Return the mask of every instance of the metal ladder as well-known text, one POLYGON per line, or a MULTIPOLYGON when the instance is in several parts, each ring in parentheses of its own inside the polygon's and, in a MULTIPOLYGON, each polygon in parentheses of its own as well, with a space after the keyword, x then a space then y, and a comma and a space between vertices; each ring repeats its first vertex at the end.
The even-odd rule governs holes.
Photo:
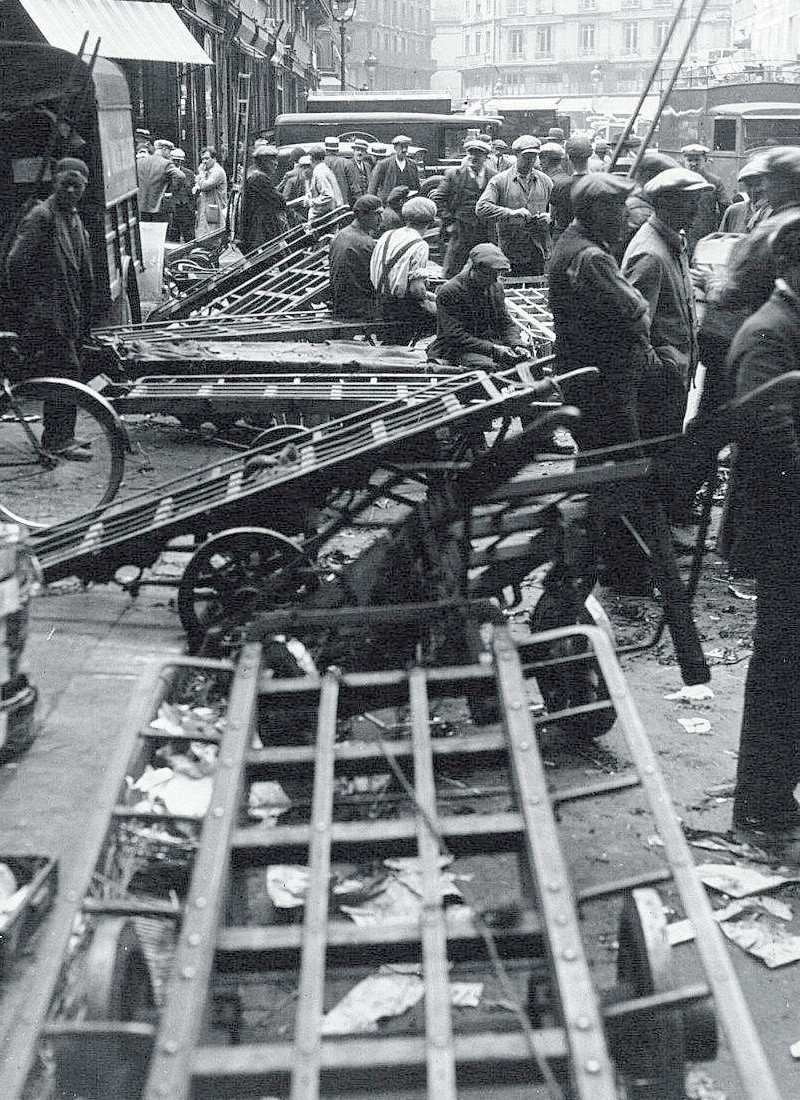
MULTIPOLYGON (((117 1063, 124 1063, 125 1100, 201 1100, 280 1094, 293 1100, 403 1094, 442 1100, 485 1095, 489 1085, 526 1097, 543 1077, 551 1097, 563 1100, 617 1100, 620 1074, 635 1095, 680 1100, 686 1052, 705 1060, 713 1056, 702 1006, 712 997, 748 1100, 780 1100, 733 969, 669 799, 669 794, 607 636, 594 627, 562 629, 538 636, 540 642, 579 637, 601 668, 633 765, 630 774, 553 790, 548 780, 520 661, 506 627, 485 628, 482 660, 469 667, 342 673, 283 680, 264 678, 260 645, 247 643, 237 664, 176 659, 151 676, 98 806, 97 824, 80 856, 84 890, 59 902, 49 949, 32 980, 30 1001, 7 1040, 16 1057, 0 1071, 0 1095, 16 1100, 40 1038, 54 1046, 56 1066, 67 1066, 79 1095, 105 1097, 117 1063), (115 802, 132 762, 175 736, 148 726, 173 681, 170 669, 232 675, 227 720, 187 890, 178 904, 130 899, 107 904, 86 897, 109 824, 147 817, 115 802), (73 919, 130 918, 144 914, 176 922, 176 945, 160 1011, 146 1019, 62 1020, 46 1013, 57 989, 73 919), (666 865, 581 890, 574 886, 559 835, 557 813, 571 802, 623 795, 641 789, 663 842, 666 865), (323 1037, 321 1029, 334 972, 360 973, 411 960, 420 964, 425 1003, 410 1027, 376 1035, 323 1037), (388 925, 358 926, 332 913, 331 863, 412 853, 419 860, 419 919, 388 925), (513 852, 521 859, 524 900, 502 923, 476 907, 459 918, 443 904, 439 868, 443 850, 455 857, 513 852), (292 982, 289 1032, 243 1043, 230 1019, 221 1042, 208 1039, 209 1006, 214 982, 269 972, 292 982), (243 875, 290 860, 308 867, 303 924, 246 923, 243 875), (454 762, 505 761, 510 777, 511 809, 465 815, 444 811, 437 771, 454 762), (603 1003, 594 985, 579 916, 589 905, 617 897, 625 899, 620 930, 620 986, 614 1003, 603 1003), (337 778, 386 771, 399 778, 411 811, 385 819, 336 820, 337 778), (240 824, 251 781, 305 775, 312 792, 303 822, 253 830, 240 824), (485 1014, 466 1030, 451 1005, 451 973, 464 966, 509 979, 510 1025, 485 1014), (668 980, 665 918, 652 884, 670 882, 694 928, 704 979, 681 985, 668 980), (495 692, 503 726, 433 737, 432 698, 461 695, 478 687, 495 692), (287 713, 309 723, 308 743, 270 746, 268 732, 287 713), (371 712, 391 706, 408 708, 408 722, 391 741, 371 712), (371 739, 339 740, 339 722, 360 714, 379 732, 371 739), (529 980, 527 1001, 509 976, 520 969, 529 980), (267 739, 264 748, 251 747, 257 727, 267 739), (635 1092, 646 1074, 649 1092, 635 1092), (532 987, 545 997, 533 1006, 532 987)), ((297 615, 296 625, 325 622, 320 612, 297 615)), ((386 608, 364 612, 371 616, 409 614, 386 608)), ((129 987, 121 1003, 143 1003, 129 987)))

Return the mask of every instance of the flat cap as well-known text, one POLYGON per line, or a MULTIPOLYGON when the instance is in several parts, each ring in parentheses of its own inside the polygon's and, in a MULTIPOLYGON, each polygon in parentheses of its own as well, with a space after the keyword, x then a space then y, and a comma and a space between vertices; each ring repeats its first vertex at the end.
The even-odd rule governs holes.
POLYGON ((508 145, 504 140, 500 139, 495 139, 491 142, 494 149, 502 151, 508 149, 508 145))
POLYGON ((563 128, 554 126, 549 128, 547 138, 562 144, 565 137, 563 128))
POLYGON ((512 152, 519 153, 532 150, 537 152, 541 146, 540 140, 532 135, 521 135, 516 138, 512 144, 512 152))
POLYGON ((700 174, 681 167, 667 169, 654 176, 646 183, 642 189, 644 196, 652 200, 672 195, 702 191, 711 189, 712 185, 700 174))
POLYGON ((563 158, 565 154, 564 148, 556 142, 550 141, 546 141, 540 148, 539 152, 542 154, 549 155, 554 157, 563 158))
POLYGON ((497 270, 511 270, 511 265, 507 258, 498 246, 490 243, 482 243, 473 247, 468 254, 473 264, 497 270))
POLYGON ((64 172, 75 172, 83 176, 87 182, 90 177, 89 169, 85 162, 79 158, 73 157, 62 157, 55 165, 53 171, 53 175, 64 172))
POLYGON ((606 150, 610 147, 606 139, 599 137, 595 137, 593 144, 595 151, 602 150, 606 150))
POLYGON ((765 229, 770 225, 774 226, 771 231, 768 240, 768 246, 773 255, 786 255, 796 259, 800 258, 800 208, 791 208, 775 216, 761 226, 765 229))
POLYGON ((767 174, 781 175, 800 180, 800 148, 789 146, 778 146, 768 150, 763 154, 767 167, 767 174))
POLYGON ((332 135, 324 137, 324 144, 327 149, 338 149, 340 144, 338 136, 332 135))
POLYGON ((568 156, 589 157, 593 151, 591 142, 587 135, 577 134, 567 139, 565 145, 565 149, 568 156))
POLYGON ((311 165, 312 161, 310 155, 304 154, 298 158, 297 164, 302 167, 311 165))
POLYGON ((635 187, 634 183, 627 178, 603 172, 597 172, 579 176, 572 186, 570 196, 575 217, 582 218, 589 213, 597 202, 617 202, 622 203, 635 187))
POLYGON ((176 147, 171 150, 170 155, 172 159, 177 160, 186 160, 186 154, 184 150, 180 148, 176 147))
POLYGON ((765 175, 769 170, 769 163, 767 155, 763 152, 752 157, 742 168, 737 175, 737 180, 742 181, 752 178, 765 175))
POLYGON ((709 148, 699 143, 691 143, 682 147, 680 151, 682 155, 686 155, 707 156, 710 152, 709 148))
POLYGON ((279 154, 277 147, 261 140, 255 142, 252 153, 253 157, 270 157, 277 158, 279 154))
POLYGON ((678 162, 672 157, 667 154, 652 150, 646 150, 643 154, 636 169, 635 178, 642 184, 668 169, 679 167, 678 162))
POLYGON ((401 209, 402 218, 406 219, 433 220, 437 213, 437 208, 435 202, 422 196, 415 196, 404 203, 401 209))
POLYGON ((324 145, 320 144, 314 144, 309 147, 308 151, 308 155, 313 158, 314 157, 324 157, 326 151, 324 145))
POLYGON ((138 128, 134 130, 134 135, 136 138, 140 138, 151 139, 151 130, 144 128, 138 128))
POLYGON ((401 134, 392 139, 392 144, 395 145, 401 143, 409 145, 412 143, 412 139, 406 135, 401 134))
POLYGON ((492 147, 490 143, 478 137, 473 138, 469 138, 464 142, 464 146, 465 151, 479 151, 488 154, 492 153, 492 147))
POLYGON ((355 201, 352 208, 355 214, 365 214, 376 213, 382 209, 383 205, 379 197, 371 194, 359 196, 355 201))
POLYGON ((388 194, 386 200, 387 205, 391 205, 395 206, 404 204, 409 195, 411 189, 406 185, 400 185, 391 189, 388 194))
POLYGON ((354 138, 351 143, 352 149, 358 149, 366 151, 368 147, 368 143, 365 139, 361 138, 354 138))
POLYGON ((172 149, 175 147, 173 142, 168 139, 157 139, 154 143, 155 146, 161 148, 172 149))

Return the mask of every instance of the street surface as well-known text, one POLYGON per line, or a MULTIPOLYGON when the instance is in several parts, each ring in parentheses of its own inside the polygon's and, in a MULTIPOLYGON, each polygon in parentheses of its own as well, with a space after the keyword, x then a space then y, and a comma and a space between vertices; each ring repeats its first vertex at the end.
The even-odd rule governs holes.
MULTIPOLYGON (((140 672, 152 661, 181 650, 183 642, 171 588, 145 588, 136 601, 112 585, 84 591, 66 581, 35 600, 28 649, 31 681, 40 689, 41 734, 25 756, 0 770, 0 852, 56 853, 62 864, 61 889, 68 889, 70 853, 80 841, 92 811, 92 798, 140 672)), ((678 814, 687 829, 725 833, 730 825, 731 800, 720 793, 734 778, 742 695, 755 608, 745 585, 732 584, 722 563, 709 552, 695 606, 703 645, 713 667, 713 701, 690 705, 663 699, 682 684, 669 639, 643 654, 623 659, 627 681, 663 769, 678 814), (701 716, 711 724, 706 733, 689 733, 677 719, 701 716)), ((658 841, 635 795, 575 804, 561 814, 563 842, 579 884, 632 874, 659 860, 658 841)), ((785 1100, 800 1097, 800 1064, 792 1060, 788 1047, 800 1038, 800 1014, 797 1007, 798 963, 772 971, 731 944, 729 949, 785 1100)), ((149 418, 132 424, 133 454, 128 457, 122 494, 138 492, 229 453, 226 448, 189 434, 164 418, 149 418)), ((543 744, 543 757, 560 784, 608 776, 624 768, 630 757, 616 729, 578 756, 556 742, 543 744)), ((488 857, 474 857, 473 880, 464 887, 466 902, 485 903, 514 896, 514 869, 488 857)), ((603 598, 621 641, 641 641, 653 630, 658 614, 655 602, 629 598, 603 598)), ((613 981, 616 942, 600 919, 587 918, 584 937, 600 985, 613 981)), ((693 1094, 696 1100, 742 1100, 724 1038, 719 1060, 705 1068, 712 1082, 693 1094)), ((21 959, 8 978, 0 1004, 1 1029, 24 1002, 25 959, 21 959)), ((674 948, 676 963, 695 980, 690 946, 674 948)), ((783 887, 776 895, 800 911, 800 884, 783 887)), ((719 862, 719 854, 697 850, 696 862, 719 862)), ((475 785, 488 777, 460 776, 456 780, 475 785)), ((33 942, 33 951, 46 951, 46 935, 33 942)), ((794 917, 789 929, 800 934, 800 918, 794 917)), ((674 900, 667 890, 663 896, 668 907, 674 900)), ((670 911, 669 921, 683 915, 670 911)))

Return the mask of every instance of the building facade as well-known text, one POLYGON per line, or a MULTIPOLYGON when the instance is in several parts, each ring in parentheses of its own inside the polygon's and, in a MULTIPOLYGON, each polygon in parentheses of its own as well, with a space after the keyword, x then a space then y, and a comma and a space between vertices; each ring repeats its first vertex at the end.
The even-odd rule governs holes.
MULTIPOLYGON (((471 103, 495 96, 536 95, 557 97, 572 94, 600 96, 637 94, 644 85, 670 27, 678 0, 464 0, 461 55, 458 62, 462 74, 464 95, 471 103)), ((713 59, 731 46, 733 0, 709 0, 690 51, 690 61, 713 59)), ((661 80, 668 76, 684 44, 692 18, 689 3, 669 45, 662 68, 661 80)))
MULTIPOLYGON (((434 66, 431 55, 432 30, 430 0, 357 0, 354 16, 345 26, 345 91, 428 90, 434 66)), ((329 31, 319 30, 320 71, 324 82, 334 86, 341 73, 340 35, 334 12, 329 31), (326 36, 330 45, 323 45, 326 36)))
POLYGON ((459 58, 461 54, 462 32, 463 0, 432 0, 432 27, 433 31, 432 56, 435 67, 430 86, 432 90, 450 93, 454 106, 462 100, 461 75, 459 68, 459 58))
POLYGON ((734 8, 734 31, 736 40, 748 49, 751 57, 767 61, 775 65, 800 62, 800 0, 736 0, 734 8))

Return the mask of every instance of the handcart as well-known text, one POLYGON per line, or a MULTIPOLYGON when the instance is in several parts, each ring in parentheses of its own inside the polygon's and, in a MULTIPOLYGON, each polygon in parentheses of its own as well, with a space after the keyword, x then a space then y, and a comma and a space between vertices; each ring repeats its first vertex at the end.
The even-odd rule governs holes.
MULTIPOLYGON (((625 739, 629 768, 614 777, 566 786, 545 769, 523 669, 507 629, 472 607, 485 642, 478 662, 458 667, 412 667, 279 678, 267 674, 270 622, 258 624, 265 643, 246 642, 237 663, 179 657, 153 670, 136 699, 71 878, 71 891, 59 895, 42 951, 3 1042, 0 1095, 16 1100, 36 1089, 56 1100, 238 1100, 245 1097, 425 1097, 440 1100, 498 1095, 568 1100, 683 1100, 687 1062, 716 1058, 720 1031, 746 1100, 781 1100, 659 769, 609 640, 597 627, 571 627, 539 636, 541 645, 577 640, 609 686, 608 702, 625 739), (625 877, 578 881, 566 828, 572 806, 635 799, 664 844, 639 871, 625 877), (204 763, 205 802, 192 814, 139 803, 153 767, 188 755, 204 763), (480 731, 454 719, 442 737, 439 704, 470 692, 477 683, 494 695, 501 723, 480 731), (495 767, 505 792, 502 806, 455 800, 446 774, 495 767), (662 897, 691 922, 695 936, 691 981, 677 978, 662 897), (459 902, 452 888, 505 858, 519 868, 500 896, 475 888, 459 902), (583 938, 587 920, 600 921, 618 945, 615 973, 598 983, 592 945, 583 938), (252 816, 266 785, 276 815, 269 822, 252 816), (364 986, 381 991, 363 1018, 364 986), (400 910, 385 901, 399 892, 405 900, 400 910)), ((366 622, 401 621, 397 607, 362 611, 366 622)), ((405 609, 419 625, 437 621, 441 607, 405 609)), ((336 625, 339 616, 316 612, 304 624, 313 630, 336 625)))

